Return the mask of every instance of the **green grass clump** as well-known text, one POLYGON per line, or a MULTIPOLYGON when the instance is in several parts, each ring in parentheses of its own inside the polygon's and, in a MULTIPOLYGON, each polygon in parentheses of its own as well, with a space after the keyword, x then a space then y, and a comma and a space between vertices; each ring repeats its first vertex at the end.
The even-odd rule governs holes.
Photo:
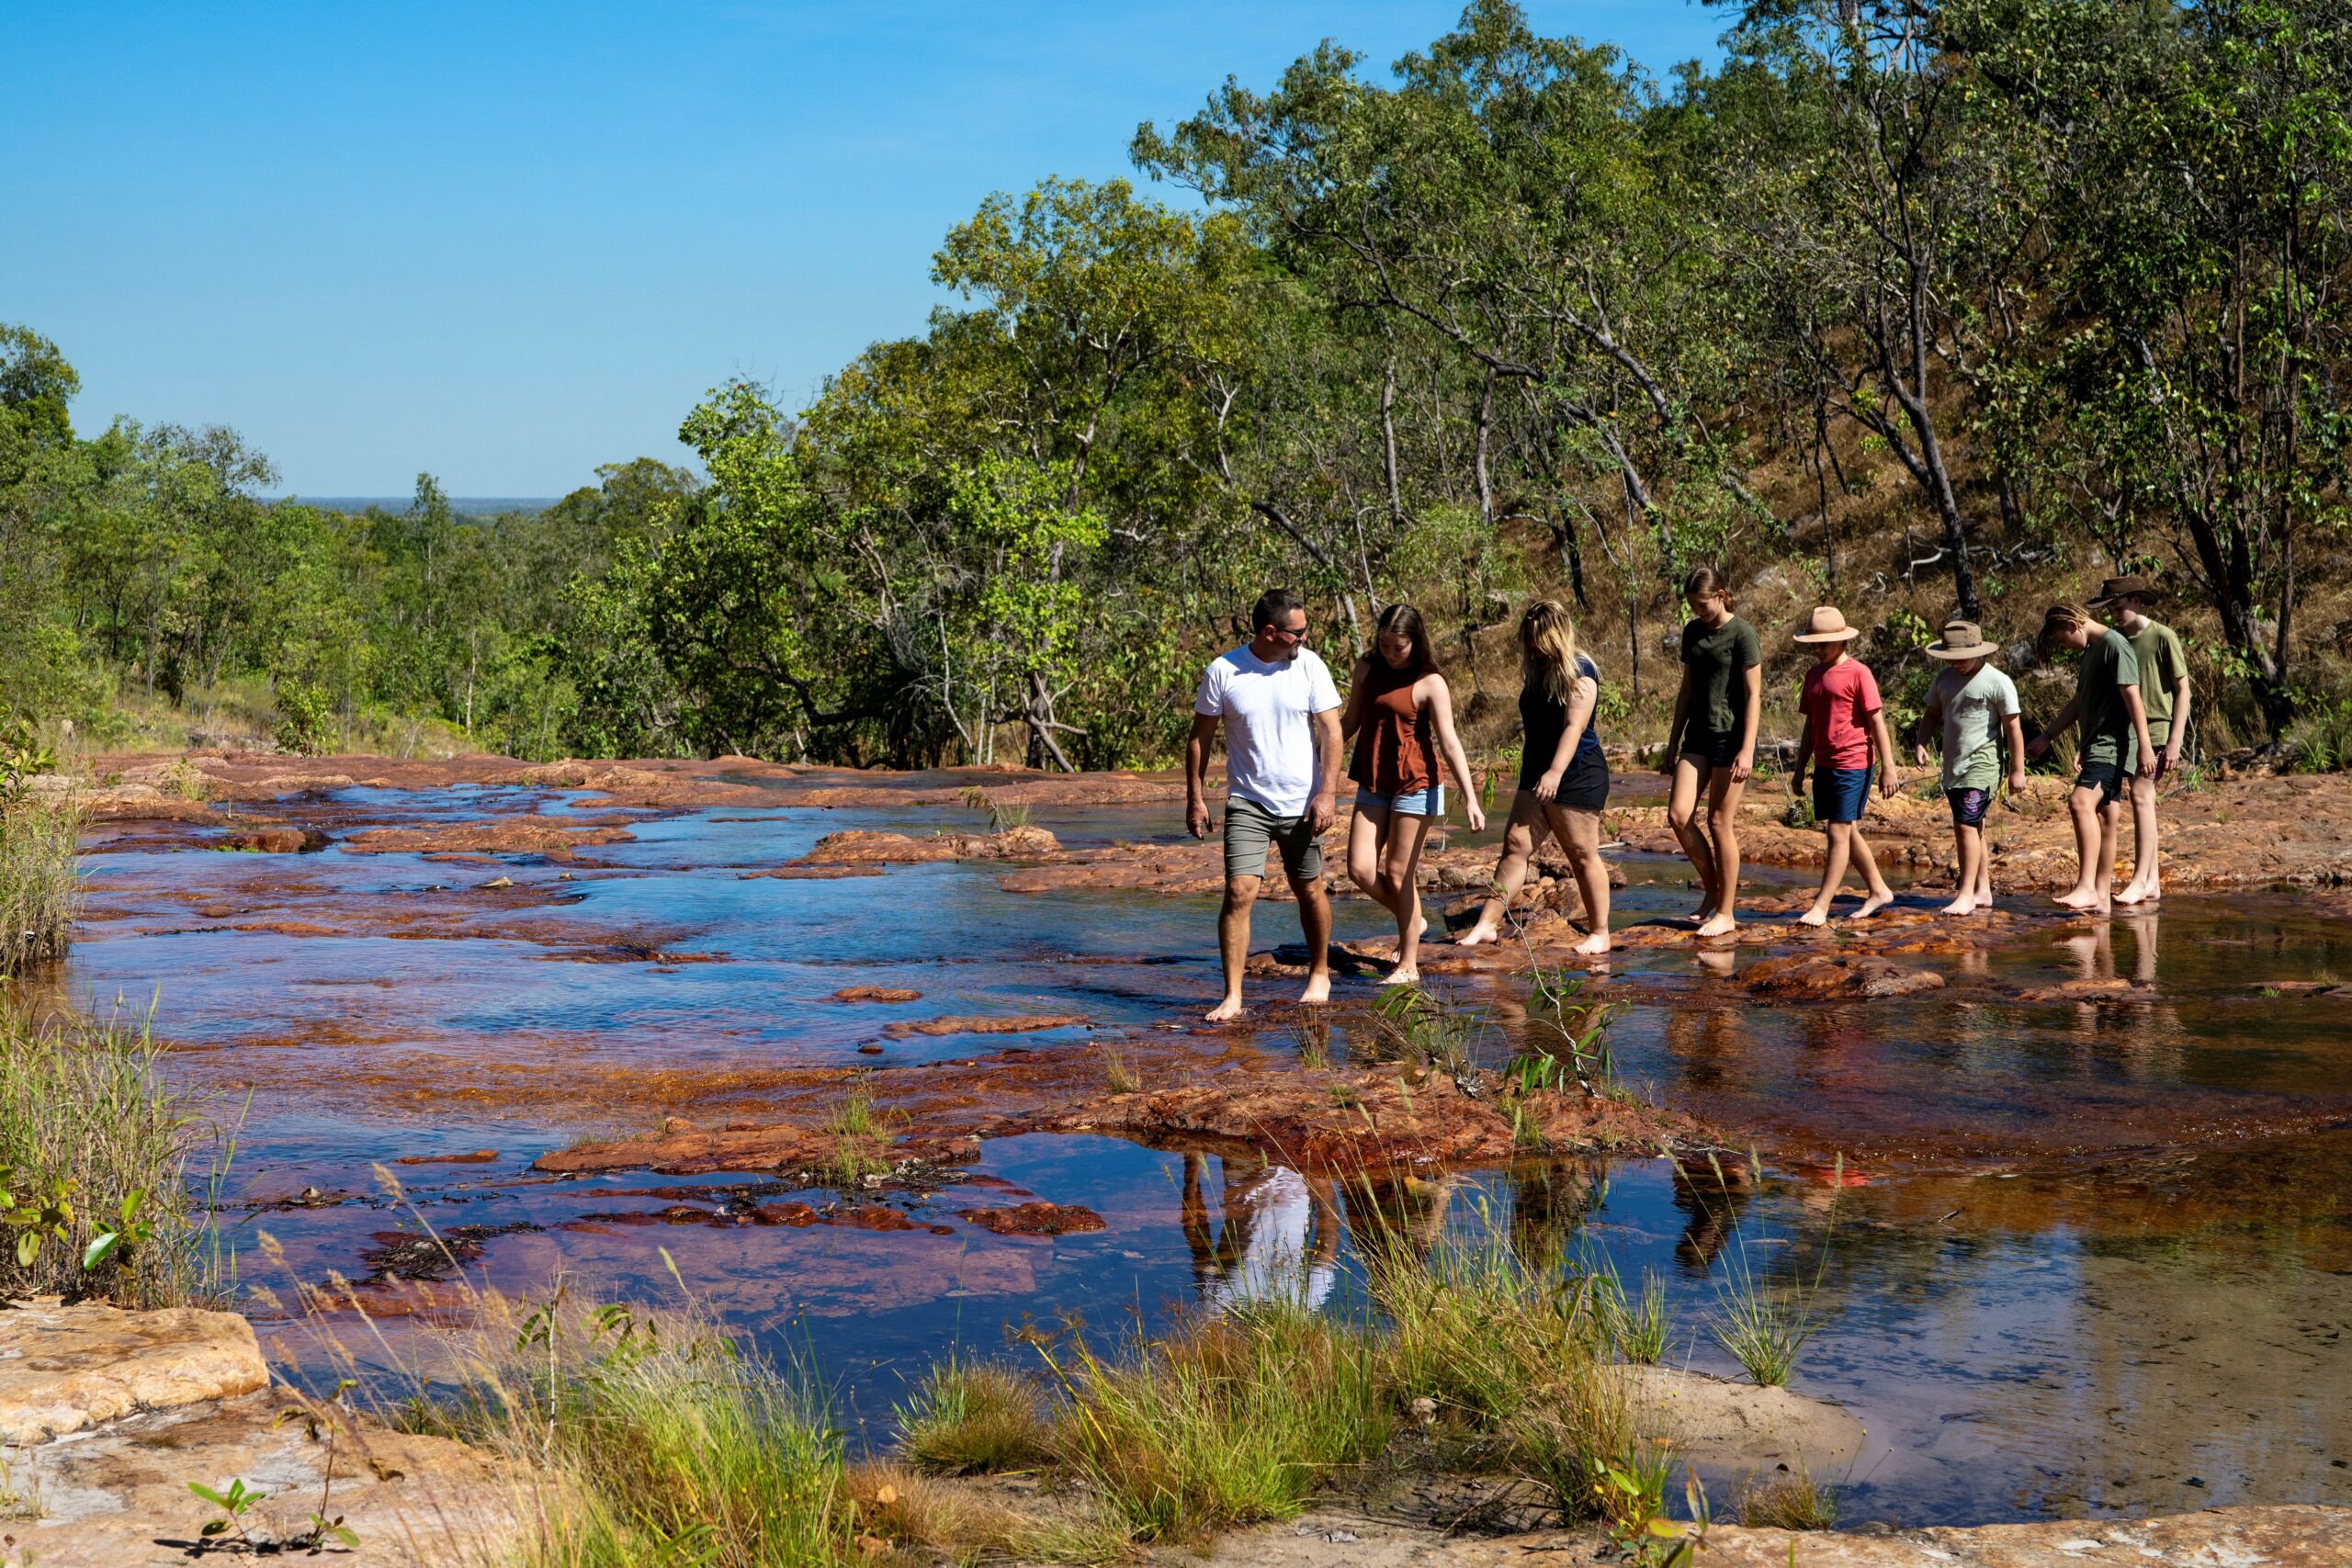
POLYGON ((2352 765, 2352 697, 2339 697, 2312 702, 2305 712, 2290 725, 2283 738, 2295 772, 2313 773, 2341 771, 2352 765))
POLYGON ((1742 1366, 1759 1387, 1785 1386, 1802 1347, 1820 1326, 1814 1302, 1818 1279, 1809 1284, 1802 1280, 1773 1280, 1750 1268, 1744 1243, 1725 1258, 1717 1288, 1719 1312, 1713 1329, 1718 1341, 1742 1366))
POLYGON ((1625 1361, 1642 1365, 1657 1365, 1664 1359, 1671 1331, 1664 1282, 1652 1271, 1645 1269, 1639 1292, 1628 1292, 1613 1262, 1602 1254, 1585 1265, 1592 1280, 1595 1311, 1608 1340, 1625 1361))
POLYGON ((19 973, 33 965, 63 958, 70 944, 72 926, 79 913, 83 893, 78 874, 78 844, 84 820, 79 807, 70 803, 51 803, 28 798, 0 807, 0 974, 19 973))
POLYGON ((156 1069, 163 1049, 146 1025, 111 1017, 36 1024, 11 1010, 0 1010, 0 1188, 9 1194, 8 1225, 0 1237, 0 1300, 43 1293, 103 1297, 138 1308, 209 1303, 220 1288, 218 1237, 206 1203, 190 1188, 190 1165, 199 1148, 210 1145, 212 1183, 223 1177, 232 1145, 204 1116, 204 1103, 163 1086, 156 1069), (108 1234, 117 1242, 93 1261, 91 1247, 108 1234))
POLYGON ((1747 1487, 1737 1503, 1740 1524, 1748 1528, 1774 1528, 1794 1531, 1834 1529, 1838 1515, 1838 1487, 1816 1481, 1800 1461, 1794 1469, 1747 1487))
POLYGON ((524 1568, 634 1568, 646 1563, 711 1564, 715 1568, 842 1568, 872 1560, 863 1549, 842 1435, 831 1419, 820 1387, 797 1369, 741 1353, 730 1341, 681 1320, 669 1324, 628 1307, 576 1303, 561 1286, 537 1310, 520 1311, 489 1292, 474 1296, 471 1329, 446 1343, 448 1365, 410 1370, 419 1392, 394 1414, 401 1427, 456 1437, 485 1447, 534 1472, 533 1506, 514 1557, 524 1568))
POLYGON ((862 1186, 867 1177, 888 1175, 896 1168, 888 1152, 899 1118, 878 1107, 869 1089, 852 1089, 828 1113, 825 1129, 832 1135, 835 1146, 825 1173, 842 1186, 862 1186))
POLYGON ((1064 1402, 1055 1445, 1062 1462, 1134 1541, 1193 1541, 1242 1524, 1294 1517, 1335 1469, 1362 1462, 1384 1448, 1393 1422, 1368 1334, 1292 1303, 1260 1303, 1222 1317, 1194 1319, 1160 1341, 1130 1340, 1118 1355, 1101 1355, 1080 1336, 1038 1348, 1064 1402))
POLYGON ((992 1472, 1030 1468, 1043 1462, 1050 1452, 1054 1435, 1041 1390, 1028 1375, 1001 1365, 951 1358, 933 1366, 916 1387, 910 1400, 897 1410, 901 1454, 931 1472, 951 1474, 992 1472))

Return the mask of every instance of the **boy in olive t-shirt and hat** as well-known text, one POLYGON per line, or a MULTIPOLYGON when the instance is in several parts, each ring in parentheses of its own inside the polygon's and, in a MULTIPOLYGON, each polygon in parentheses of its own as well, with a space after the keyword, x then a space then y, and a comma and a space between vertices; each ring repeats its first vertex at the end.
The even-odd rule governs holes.
POLYGON ((2135 829, 2133 874, 2125 887, 2115 894, 2115 902, 2131 905, 2160 898, 2157 809, 2159 782, 2177 767, 2190 716, 2192 692, 2182 640, 2174 629, 2150 618, 2146 610, 2161 597, 2161 589, 2143 578, 2108 579, 2089 607, 2113 612, 2116 628, 2131 641, 2140 666, 2142 701, 2145 709, 2150 743, 2156 749, 2156 766, 2133 776, 2132 790, 2135 829))
POLYGON ((2079 720, 2078 775, 2068 800, 2078 846, 2079 873, 2075 886, 2053 900, 2062 907, 2110 914, 2112 874, 2121 797, 2134 774, 2153 773, 2156 761, 2141 697, 2138 659, 2128 638, 2098 622, 2082 604, 2062 604, 2049 607, 2041 634, 2043 647, 2058 642, 2081 653, 2076 692, 2045 731, 2027 747, 2030 759, 2044 755, 2056 736, 2079 720))
POLYGON ((1915 737, 1916 760, 1923 768, 1928 761, 1927 737, 1939 723, 1942 752, 1942 784, 1953 821, 1958 863, 1958 896, 1940 912, 1960 917, 1994 907, 1984 818, 2001 775, 2002 742, 2006 737, 2012 795, 2021 793, 2025 785, 2025 747, 2018 693, 2010 677, 1987 662, 1997 649, 1984 638, 1977 623, 1956 619, 1945 624, 1940 640, 1925 651, 1946 665, 1931 683, 1915 737))

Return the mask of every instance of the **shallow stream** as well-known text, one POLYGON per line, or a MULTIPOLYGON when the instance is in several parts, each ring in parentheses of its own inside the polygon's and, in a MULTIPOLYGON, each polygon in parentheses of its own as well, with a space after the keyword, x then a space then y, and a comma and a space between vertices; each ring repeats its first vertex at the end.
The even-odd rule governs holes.
MULTIPOLYGON (((175 1074, 247 1105, 231 1184, 249 1279, 266 1229, 298 1278, 363 1277, 415 1217, 382 1196, 373 1165, 494 1150, 481 1162, 392 1164, 415 1211, 441 1231, 476 1226, 477 1272, 510 1291, 541 1286, 562 1267, 610 1294, 674 1294, 664 1253, 709 1310, 774 1348, 814 1357, 852 1427, 880 1442, 909 1379, 952 1345, 1017 1356, 1007 1328, 1076 1313, 1099 1327, 1306 1282, 1338 1311, 1358 1297, 1357 1250, 1368 1226, 1430 1241, 1442 1228, 1501 1224, 1532 1257, 1606 1256, 1627 1280, 1662 1279, 1674 1309, 1676 1361, 1736 1373, 1707 1329, 1726 1269, 1817 1281, 1819 1326, 1792 1385, 1855 1406, 1873 1440, 1848 1481, 1847 1517, 1914 1526, 2352 1496, 2352 1038, 2346 998, 2264 993, 2352 976, 2352 922, 2316 919, 2292 897, 2170 897, 2160 913, 1978 954, 1928 955, 1951 975, 2057 992, 2066 981, 2137 981, 2126 998, 2009 1000, 1987 989, 1840 1005, 1760 1005, 1689 953, 1623 951, 1614 972, 1645 982, 1611 1036, 1620 1072, 1652 1096, 1754 1139, 1771 1175, 1736 1197, 1702 1195, 1661 1159, 1464 1176, 1419 1186, 1401 1210, 1265 1165, 1066 1134, 989 1141, 969 1183, 888 1197, 904 1229, 713 1224, 730 1200, 829 1199, 742 1178, 538 1179, 529 1162, 583 1137, 645 1131, 676 1105, 747 1107, 806 1069, 917 1063, 1085 1038, 1082 1027, 1005 1037, 883 1038, 892 1019, 1081 1013, 1100 1031, 1180 1031, 1215 998, 1214 902, 1144 893, 1007 894, 989 864, 932 863, 840 880, 748 879, 842 829, 970 829, 977 813, 801 809, 730 808, 629 820, 633 840, 585 850, 575 867, 530 856, 208 853, 157 840, 87 856, 93 915, 63 983, 77 1003, 153 1008, 175 1074), (958 1213, 1031 1194, 1099 1211, 1107 1229, 1056 1238, 995 1235, 958 1213), (887 1010, 832 1001, 843 986, 905 987, 922 999, 887 1010), (482 887, 503 875, 535 894, 509 908, 482 887)), ((345 792, 327 803, 401 824, 522 811, 622 819, 600 802, 555 792, 345 792)), ((1039 814, 1067 845, 1169 835, 1159 811, 1039 814)), ((1685 908, 1679 866, 1631 856, 1620 926, 1685 908)), ((1520 1023, 1512 987, 1438 980, 1492 1010, 1498 1052, 1520 1023)), ((1380 911, 1351 899, 1335 905, 1340 938, 1379 933, 1380 911)), ((1300 1043, 1286 1021, 1234 1048, 1280 1062, 1300 1043)), ((1289 906, 1261 906, 1256 945, 1296 940, 1289 906)), ((1292 983, 1252 980, 1253 1005, 1292 983)))

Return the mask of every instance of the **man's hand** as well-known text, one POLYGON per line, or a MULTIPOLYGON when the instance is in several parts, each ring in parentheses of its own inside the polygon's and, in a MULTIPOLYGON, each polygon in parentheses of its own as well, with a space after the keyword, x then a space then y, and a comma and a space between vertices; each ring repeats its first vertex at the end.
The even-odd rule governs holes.
POLYGON ((2157 766, 2157 754, 2152 747, 2143 744, 2140 749, 2138 754, 2138 767, 2142 773, 2154 779, 2159 775, 2157 766))
POLYGON ((2167 744, 2161 751, 2156 768, 2153 776, 2159 780, 2177 769, 2179 763, 2178 746, 2176 742, 2167 744))
POLYGON ((1810 764, 1809 760, 1801 760, 1792 768, 1787 780, 1788 794, 1793 798, 1802 795, 1804 779, 1810 764))
POLYGON ((1754 772, 1753 748, 1742 750, 1736 758, 1732 767, 1732 782, 1743 784, 1748 780, 1754 772))
POLYGON ((1474 833, 1482 832, 1486 826, 1486 817, 1483 809, 1475 795, 1465 795, 1465 811, 1470 830, 1474 833))
POLYGON ((1311 830, 1319 835, 1329 829, 1336 818, 1336 797, 1334 792, 1325 791, 1316 795, 1310 801, 1307 814, 1311 830))
POLYGON ((1925 741, 1915 741, 1914 752, 1916 764, 1923 769, 1929 765, 1929 753, 1925 741))
POLYGON ((1186 816, 1186 827, 1191 835, 1197 840, 1205 839, 1211 827, 1211 819, 1208 806, 1203 798, 1194 797, 1188 801, 1186 816))
POLYGON ((1679 752, 1677 746, 1669 745, 1664 749, 1657 766, 1657 770, 1659 773, 1671 777, 1675 772, 1679 752))
POLYGON ((2026 753, 2030 759, 2038 761, 2049 751, 2051 745, 2050 739, 2045 737, 2037 737, 2027 743, 2026 753))
POLYGON ((1533 794, 1538 800, 1545 802, 1554 801, 1562 777, 1560 770, 1552 768, 1542 774, 1533 788, 1533 794))
POLYGON ((2010 793, 2013 798, 2021 798, 2026 791, 2028 775, 2023 768, 2019 767, 2011 773, 2009 781, 2010 793))
POLYGON ((1882 798, 1892 799, 1902 785, 1904 775, 1901 769, 1890 758, 1881 771, 1882 798))

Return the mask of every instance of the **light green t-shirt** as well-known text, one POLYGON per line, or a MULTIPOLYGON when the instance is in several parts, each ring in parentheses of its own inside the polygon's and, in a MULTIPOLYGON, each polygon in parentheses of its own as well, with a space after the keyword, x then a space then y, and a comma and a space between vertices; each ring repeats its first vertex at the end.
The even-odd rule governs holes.
POLYGON ((1964 679, 1954 667, 1940 671, 1930 689, 1927 705, 1940 709, 1942 719, 1942 779, 1944 789, 1993 789, 2000 777, 1999 737, 2005 720, 2020 713, 2018 693, 2009 676, 1987 663, 1964 679))
POLYGON ((2187 674, 2185 650, 2178 634, 2167 626, 2150 621, 2130 639, 2140 666, 2140 687, 2153 744, 2161 748, 2168 739, 2177 683, 2187 674))

